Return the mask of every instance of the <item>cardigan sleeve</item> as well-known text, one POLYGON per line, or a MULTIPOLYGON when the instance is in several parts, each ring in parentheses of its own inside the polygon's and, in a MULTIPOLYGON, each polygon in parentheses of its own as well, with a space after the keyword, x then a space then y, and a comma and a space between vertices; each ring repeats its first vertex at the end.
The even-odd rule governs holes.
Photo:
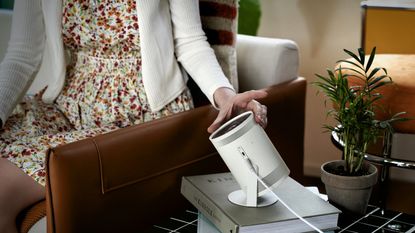
POLYGON ((177 59, 209 99, 212 104, 214 104, 213 94, 219 87, 226 87, 234 90, 234 89, 224 74, 218 62, 213 50, 208 42, 204 32, 202 28, 199 11, 199 0, 170 0, 170 8, 173 27, 173 32, 175 52, 177 59))
POLYGON ((4 124, 17 104, 22 98, 29 87, 40 65, 44 45, 45 37, 41 0, 15 0, 12 21, 11 33, 7 51, 3 60, 0 64, 0 117, 4 124))

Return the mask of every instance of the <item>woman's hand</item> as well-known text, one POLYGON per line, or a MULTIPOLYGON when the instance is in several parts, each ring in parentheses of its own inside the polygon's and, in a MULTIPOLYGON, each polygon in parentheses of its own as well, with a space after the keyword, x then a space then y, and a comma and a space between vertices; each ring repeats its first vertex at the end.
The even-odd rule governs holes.
POLYGON ((267 96, 267 92, 260 90, 256 90, 248 91, 241 93, 237 94, 232 90, 228 88, 220 88, 214 92, 214 98, 215 102, 220 110, 217 117, 207 130, 210 133, 212 133, 228 120, 237 115, 243 112, 247 111, 251 111, 254 113, 256 122, 260 124, 264 129, 267 124, 267 107, 259 103, 256 99, 260 99, 267 96))

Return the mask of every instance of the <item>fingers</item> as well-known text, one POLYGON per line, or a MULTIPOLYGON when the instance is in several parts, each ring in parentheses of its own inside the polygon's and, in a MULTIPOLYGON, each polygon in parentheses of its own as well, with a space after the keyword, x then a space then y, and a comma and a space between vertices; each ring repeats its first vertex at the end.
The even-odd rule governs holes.
POLYGON ((252 111, 253 112, 255 117, 255 121, 259 124, 264 128, 266 127, 267 123, 267 107, 254 100, 252 100, 248 105, 247 109, 252 111))
MULTIPOLYGON (((249 110, 253 110, 255 120, 261 127, 265 128, 267 125, 267 108, 266 106, 261 104, 254 100, 253 100, 251 105, 255 105, 249 110)), ((227 114, 223 114, 219 113, 217 117, 211 125, 207 128, 208 133, 212 133, 228 120, 231 118, 231 115, 227 116, 227 114)))
POLYGON ((252 91, 248 91, 238 94, 235 98, 235 105, 239 106, 240 107, 245 108, 248 103, 249 105, 249 102, 256 99, 260 99, 264 98, 269 94, 265 91, 261 90, 250 90, 252 91))
POLYGON ((259 124, 264 128, 266 128, 268 120, 267 117, 267 107, 265 105, 261 105, 261 111, 260 115, 261 113, 259 120, 260 120, 259 124))
POLYGON ((220 127, 224 123, 231 118, 243 112, 249 111, 253 112, 255 117, 255 121, 259 124, 264 128, 266 127, 267 123, 267 107, 259 103, 256 99, 260 99, 264 98, 269 94, 265 91, 261 90, 252 90, 238 94, 229 100, 227 104, 222 107, 217 117, 212 124, 208 127, 207 132, 212 133, 220 127))
POLYGON ((251 99, 260 99, 264 98, 269 94, 266 91, 262 90, 250 90, 252 91, 247 91, 243 93, 241 93, 247 95, 251 97, 251 99))
POLYGON ((207 130, 209 134, 210 132, 210 134, 214 132, 216 131, 214 130, 217 130, 220 126, 222 124, 216 123, 217 124, 211 123, 213 124, 209 126, 207 130))
POLYGON ((229 105, 228 106, 220 110, 218 115, 212 124, 208 127, 207 131, 210 133, 212 133, 222 125, 227 120, 231 118, 232 116, 232 107, 233 106, 229 105))
POLYGON ((215 120, 208 128, 208 130, 207 128, 208 133, 212 133, 219 128, 222 124, 222 123, 224 120, 222 117, 221 119, 219 115, 215 120))

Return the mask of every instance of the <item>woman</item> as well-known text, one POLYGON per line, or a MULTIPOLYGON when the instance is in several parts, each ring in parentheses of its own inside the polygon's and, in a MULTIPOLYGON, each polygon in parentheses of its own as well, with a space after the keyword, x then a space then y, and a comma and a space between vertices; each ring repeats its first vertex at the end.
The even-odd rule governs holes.
POLYGON ((207 131, 212 132, 228 119, 242 111, 253 110, 258 123, 266 127, 266 107, 254 100, 267 96, 264 91, 253 91, 237 94, 224 75, 202 31, 197 0, 38 0, 16 0, 14 9, 12 31, 8 52, 0 67, 0 143, 0 217, 0 232, 16 232, 15 217, 24 208, 45 197, 45 173, 43 164, 46 150, 51 147, 108 132, 123 127, 148 121, 193 108, 191 96, 185 84, 189 73, 219 112, 218 116, 207 131), (23 96, 42 62, 46 62, 52 78, 45 90, 32 97, 23 96), (44 48, 48 48, 50 60, 42 59, 44 48))

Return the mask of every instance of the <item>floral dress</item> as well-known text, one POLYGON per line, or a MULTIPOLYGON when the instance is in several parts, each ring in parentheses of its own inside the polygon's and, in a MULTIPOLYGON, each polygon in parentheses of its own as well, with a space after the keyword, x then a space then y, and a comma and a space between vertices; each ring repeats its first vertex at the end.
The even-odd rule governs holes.
POLYGON ((54 104, 46 104, 41 101, 41 93, 34 96, 25 96, 22 102, 15 109, 0 132, 0 155, 15 164, 40 184, 45 186, 45 156, 48 148, 72 142, 112 131, 124 127, 149 121, 193 108, 193 103, 190 93, 187 89, 173 101, 157 112, 151 112, 147 99, 142 80, 141 69, 139 26, 137 19, 135 2, 131 0, 64 0, 63 5, 62 30, 64 44, 70 56, 70 62, 67 68, 66 82, 63 89, 54 104))

